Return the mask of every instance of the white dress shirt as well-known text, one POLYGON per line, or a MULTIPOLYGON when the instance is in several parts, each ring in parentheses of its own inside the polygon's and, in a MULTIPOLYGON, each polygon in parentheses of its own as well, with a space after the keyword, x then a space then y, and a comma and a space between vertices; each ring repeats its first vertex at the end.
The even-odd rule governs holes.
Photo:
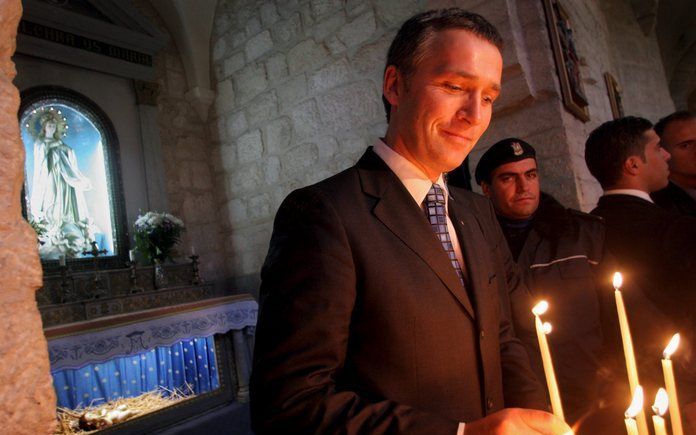
MULTIPOLYGON (((375 144, 373 148, 375 152, 397 176, 417 204, 425 211, 423 204, 430 189, 433 183, 425 174, 424 172, 404 157, 385 144, 382 140, 378 140, 375 144)), ((436 182, 445 192, 445 208, 447 211, 447 227, 455 255, 461 267, 464 265, 462 253, 459 241, 450 218, 448 209, 449 195, 447 186, 441 173, 436 182)))
MULTIPOLYGON (((387 165, 396 175, 403 184, 416 203, 423 210, 425 215, 424 201, 433 183, 424 172, 404 157, 385 144, 382 140, 377 140, 373 147, 374 151, 387 165)), ((464 265, 462 253, 458 238, 449 216, 448 206, 449 194, 442 174, 441 173, 436 182, 445 191, 445 208, 447 212, 446 218, 448 231, 456 258, 459 262, 460 266, 464 265)), ((465 423, 460 422, 456 435, 464 435, 465 423)))

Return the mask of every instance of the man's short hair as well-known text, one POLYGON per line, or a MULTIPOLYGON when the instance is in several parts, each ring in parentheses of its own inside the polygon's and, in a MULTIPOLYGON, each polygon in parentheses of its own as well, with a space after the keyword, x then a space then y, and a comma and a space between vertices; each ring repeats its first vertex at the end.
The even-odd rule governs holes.
MULTIPOLYGON (((480 15, 454 7, 449 9, 430 10, 416 15, 407 20, 400 28, 391 44, 388 53, 385 69, 392 64, 407 78, 414 70, 424 55, 424 48, 435 32, 450 29, 462 29, 467 30, 496 46, 501 53, 503 48, 502 38, 496 28, 480 15)), ((387 120, 389 122, 391 105, 383 95, 382 98, 385 108, 387 120)))
POLYGON ((638 156, 645 161, 645 142, 644 133, 652 128, 652 123, 646 119, 637 117, 628 116, 606 122, 591 132, 585 144, 585 161, 590 172, 599 182, 605 190, 615 185, 622 178, 622 168, 625 161, 631 156, 638 156))
POLYGON ((670 123, 678 121, 696 120, 696 113, 686 110, 675 112, 661 119, 655 124, 654 129, 658 136, 662 137, 665 129, 670 123))

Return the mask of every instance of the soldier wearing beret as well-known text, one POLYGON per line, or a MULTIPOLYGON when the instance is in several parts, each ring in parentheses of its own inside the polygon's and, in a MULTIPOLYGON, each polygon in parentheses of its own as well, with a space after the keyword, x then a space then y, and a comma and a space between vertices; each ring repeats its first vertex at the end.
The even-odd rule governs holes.
MULTIPOLYGON (((551 196, 541 192, 535 150, 531 145, 517 138, 509 138, 496 143, 483 154, 475 170, 475 179, 492 203, 514 259, 521 268, 533 303, 545 298, 551 306, 545 318, 554 326, 549 338, 567 422, 573 422, 590 410, 600 397, 600 377, 608 374, 607 364, 601 360, 605 343, 602 326, 611 321, 609 316, 604 316, 611 292, 609 280, 610 276, 604 251, 604 226, 599 218, 564 207, 551 196)), ((530 359, 539 379, 545 379, 535 336, 530 326, 531 315, 526 300, 519 295, 510 295, 511 307, 518 334, 527 347, 530 359)))

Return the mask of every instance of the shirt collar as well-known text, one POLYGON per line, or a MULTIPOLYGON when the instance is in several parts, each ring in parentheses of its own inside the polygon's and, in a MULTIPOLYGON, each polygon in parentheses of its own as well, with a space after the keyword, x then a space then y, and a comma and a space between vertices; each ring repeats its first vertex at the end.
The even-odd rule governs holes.
MULTIPOLYGON (((433 183, 424 172, 404 157, 387 145, 379 138, 372 147, 374 151, 396 175, 405 187, 416 203, 420 206, 426 197, 433 183)), ((445 205, 447 206, 449 193, 442 174, 441 173, 436 183, 445 191, 445 205)))
POLYGON ((638 197, 647 201, 654 203, 648 193, 640 190, 634 189, 612 189, 604 191, 604 195, 628 195, 638 197))

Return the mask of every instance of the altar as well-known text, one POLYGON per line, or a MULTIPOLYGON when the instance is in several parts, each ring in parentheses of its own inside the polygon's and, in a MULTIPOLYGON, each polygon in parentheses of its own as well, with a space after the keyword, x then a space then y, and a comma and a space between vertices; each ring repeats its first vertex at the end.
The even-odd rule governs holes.
MULTIPOLYGON (((250 295, 233 295, 121 314, 46 328, 51 371, 58 401, 58 407, 68 409, 85 409, 119 399, 136 396, 153 391, 180 391, 193 398, 188 411, 179 404, 174 406, 179 417, 192 412, 196 400, 221 403, 230 398, 242 402, 249 400, 248 386, 253 348, 253 337, 258 309, 256 301, 250 295)), ((141 433, 143 416, 116 426, 130 428, 131 433, 141 433)), ((160 417, 167 413, 166 408, 144 418, 163 424, 160 417)), ((177 418, 169 411, 168 420, 177 418)))

